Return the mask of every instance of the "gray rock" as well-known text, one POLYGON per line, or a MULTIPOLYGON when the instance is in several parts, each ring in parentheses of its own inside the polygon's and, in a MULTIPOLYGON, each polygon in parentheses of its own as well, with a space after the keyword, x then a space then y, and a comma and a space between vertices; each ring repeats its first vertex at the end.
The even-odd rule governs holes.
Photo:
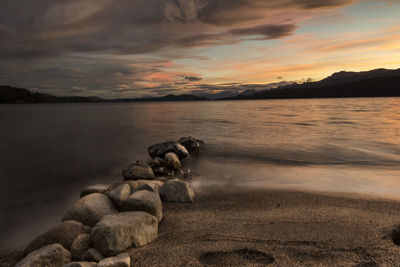
POLYGON ((84 233, 85 234, 81 234, 78 236, 76 238, 73 242, 71 246, 71 250, 72 258, 75 260, 80 260, 85 253, 89 248, 93 247, 93 244, 91 239, 90 234, 84 233))
POLYGON ((117 212, 116 208, 112 202, 106 195, 98 193, 94 193, 86 196, 82 198, 73 204, 71 208, 68 209, 62 220, 75 220, 83 223, 90 226, 94 225, 105 215, 117 212))
POLYGON ((107 215, 102 218, 92 230, 91 236, 95 247, 105 256, 114 256, 133 246, 138 247, 145 245, 155 240, 158 235, 158 221, 156 217, 149 214, 149 213, 137 211, 138 212, 123 212, 107 215))
POLYGON ((194 193, 188 182, 186 182, 178 179, 174 179, 164 183, 159 189, 160 195, 163 201, 170 202, 186 202, 193 203, 194 193))
POLYGON ((96 262, 96 263, 104 259, 104 257, 97 249, 93 248, 89 248, 84 254, 81 258, 80 260, 83 261, 96 262))
POLYGON ((136 163, 130 165, 124 169, 122 171, 122 176, 123 176, 125 180, 137 180, 142 179, 153 180, 155 176, 153 171, 151 167, 141 161, 137 161, 136 163))
POLYGON ((108 185, 106 184, 95 184, 97 185, 92 185, 87 187, 81 191, 80 197, 83 197, 89 194, 96 193, 104 193, 108 189, 108 185))
POLYGON ((70 220, 59 223, 42 234, 29 243, 25 249, 24 252, 25 255, 35 250, 45 246, 57 243, 61 244, 64 248, 69 249, 71 245, 77 236, 85 232, 86 229, 82 223, 73 220, 70 220))
POLYGON ((164 161, 164 166, 171 169, 178 170, 180 169, 182 165, 177 155, 173 152, 169 152, 165 154, 164 161))
POLYGON ((131 265, 131 261, 130 257, 128 253, 123 253, 113 257, 111 257, 104 259, 98 263, 98 267, 130 267, 131 265))
POLYGON ((157 157, 162 158, 164 158, 165 154, 169 152, 172 152, 176 154, 179 158, 181 160, 189 156, 189 154, 186 148, 178 142, 169 141, 167 142, 155 144, 151 146, 148 148, 148 152, 151 158, 153 158, 153 159, 157 157))
POLYGON ((141 190, 135 192, 126 199, 120 203, 120 211, 143 211, 155 216, 158 218, 158 221, 161 221, 162 217, 162 203, 160 197, 157 193, 146 190, 141 190))
POLYGON ((72 262, 63 266, 64 267, 94 267, 98 266, 96 262, 79 261, 75 261, 77 262, 72 262))
POLYGON ((52 244, 41 248, 34 251, 28 254, 25 258, 18 262, 15 266, 18 267, 31 267, 54 266, 63 266, 71 261, 71 253, 67 250, 60 244, 52 244))
POLYGON ((119 203, 128 197, 132 192, 131 193, 131 188, 128 184, 124 183, 125 184, 122 184, 116 188, 109 192, 107 194, 111 200, 113 200, 118 206, 119 204, 119 203))
POLYGON ((154 190, 151 190, 157 193, 157 194, 159 193, 159 189, 163 184, 164 182, 157 180, 137 180, 138 188, 134 191, 141 190, 145 190, 149 188, 144 188, 145 185, 149 186, 154 190))

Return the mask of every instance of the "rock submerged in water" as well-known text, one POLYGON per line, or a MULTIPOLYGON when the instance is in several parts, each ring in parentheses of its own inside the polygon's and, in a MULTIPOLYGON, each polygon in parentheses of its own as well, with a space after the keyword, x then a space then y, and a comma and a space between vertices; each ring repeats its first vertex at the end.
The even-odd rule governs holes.
POLYGON ((194 192, 188 183, 184 181, 182 181, 178 179, 174 179, 166 182, 159 188, 160 195, 163 201, 168 202, 183 202, 192 203, 194 198, 194 192))
POLYGON ((25 249, 24 254, 26 255, 31 252, 47 245, 58 243, 64 247, 64 248, 69 249, 77 236, 87 231, 88 227, 84 226, 81 222, 70 220, 64 221, 59 223, 42 234, 29 243, 25 249))
POLYGON ((100 261, 97 266, 100 267, 130 267, 131 265, 131 261, 130 257, 128 253, 123 253, 113 257, 106 258, 100 261))
POLYGON ((189 156, 189 152, 187 150, 184 146, 177 142, 171 141, 155 144, 151 146, 148 148, 148 152, 151 158, 156 158, 158 157, 163 159, 168 152, 172 152, 176 154, 179 158, 181 160, 188 157, 189 156))
POLYGON ((94 193, 86 196, 82 198, 77 201, 69 208, 65 214, 62 219, 63 221, 68 220, 74 220, 90 226, 93 226, 105 215, 113 213, 118 212, 117 208, 115 206, 112 202, 106 195, 98 193, 94 193))
POLYGON ((133 212, 123 212, 107 215, 102 218, 92 230, 91 235, 95 248, 100 251, 106 257, 118 255, 120 253, 133 246, 138 247, 145 245, 155 240, 158 236, 158 221, 156 217, 146 212, 137 211, 133 212))
POLYGON ((155 178, 154 173, 151 167, 141 161, 137 161, 136 163, 130 165, 124 169, 122 171, 122 176, 123 176, 125 180, 140 180, 138 179, 152 180, 155 178))
POLYGON ((120 211, 141 211, 146 212, 156 217, 157 217, 158 221, 161 221, 163 216, 162 213, 162 203, 159 194, 157 193, 146 190, 140 190, 135 192, 123 201, 121 202, 120 207, 120 211))
POLYGON ((51 244, 31 252, 23 259, 16 264, 15 267, 19 267, 50 266, 63 266, 66 264, 71 262, 71 253, 60 244, 51 244))

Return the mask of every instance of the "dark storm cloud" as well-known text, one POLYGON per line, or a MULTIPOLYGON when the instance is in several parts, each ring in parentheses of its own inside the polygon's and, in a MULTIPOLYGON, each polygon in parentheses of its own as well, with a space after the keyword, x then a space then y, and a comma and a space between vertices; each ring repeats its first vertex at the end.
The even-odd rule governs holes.
MULTIPOLYGON (((354 2, 350 0, 329 0, 323 1, 301 0, 106 0, 42 0, 38 1, 24 0, 2 0, 0 12, 0 84, 8 84, 41 89, 57 94, 62 94, 74 92, 92 94, 105 91, 120 92, 126 91, 139 92, 141 88, 152 91, 139 83, 143 76, 164 71, 146 62, 137 63, 133 56, 155 55, 165 53, 171 60, 180 57, 195 57, 189 50, 194 47, 214 46, 225 44, 236 44, 248 39, 254 40, 282 38, 294 33, 296 26, 293 16, 298 12, 305 12, 309 10, 342 6, 354 2), (130 56, 133 63, 114 61, 113 58, 121 55, 130 56), (276 21, 275 14, 287 14, 282 18, 276 21), (76 60, 77 54, 84 59, 76 60), (122 76, 115 76, 115 73, 122 73, 122 76)), ((168 93, 172 88, 162 86, 153 92, 159 93, 163 90, 168 93)))

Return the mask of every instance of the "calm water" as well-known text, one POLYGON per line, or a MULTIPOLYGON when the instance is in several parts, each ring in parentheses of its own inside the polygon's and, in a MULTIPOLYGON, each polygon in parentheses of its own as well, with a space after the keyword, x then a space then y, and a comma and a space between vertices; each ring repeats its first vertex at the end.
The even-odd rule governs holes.
POLYGON ((0 191, 0 246, 9 247, 23 244, 28 240, 59 220, 66 208, 78 197, 80 189, 89 184, 112 181, 124 166, 137 159, 146 158, 147 147, 156 142, 176 139, 181 136, 192 135, 206 140, 208 144, 207 151, 191 166, 200 176, 193 182, 199 191, 205 185, 226 187, 232 185, 241 186, 363 193, 394 198, 400 197, 400 98, 336 99, 286 100, 164 103, 8 105, 0 105, 0 191))

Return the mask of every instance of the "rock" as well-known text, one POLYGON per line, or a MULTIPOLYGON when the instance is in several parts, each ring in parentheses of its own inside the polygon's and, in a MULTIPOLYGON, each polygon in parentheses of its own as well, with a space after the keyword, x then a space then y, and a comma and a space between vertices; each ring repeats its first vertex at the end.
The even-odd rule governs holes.
POLYGON ((108 185, 104 184, 95 184, 97 185, 92 185, 87 187, 81 191, 80 197, 83 197, 89 194, 96 193, 105 193, 108 188, 108 185))
POLYGON ((157 157, 153 159, 149 159, 146 163, 147 164, 154 170, 155 169, 162 166, 163 162, 163 159, 158 157, 157 157))
POLYGON ((196 156, 199 154, 200 150, 200 148, 204 146, 204 142, 201 140, 189 136, 187 137, 182 137, 177 141, 185 147, 190 154, 190 155, 194 155, 196 156))
POLYGON ((141 186, 135 191, 147 190, 158 194, 158 190, 157 190, 148 184, 145 184, 141 186))
POLYGON ((191 203, 193 202, 194 194, 193 190, 187 182, 176 179, 174 179, 164 183, 164 185, 160 187, 159 191, 161 197, 163 201, 170 202, 187 202, 191 203))
POLYGON ((107 215, 102 218, 92 230, 91 236, 95 247, 105 256, 114 256, 133 246, 138 247, 145 245, 155 240, 158 235, 158 221, 156 217, 145 212, 137 211, 135 212, 123 212, 107 215))
POLYGON ((164 166, 171 169, 175 170, 179 170, 180 169, 182 165, 178 157, 175 153, 171 152, 169 152, 165 154, 164 161, 164 166))
POLYGON ((170 169, 166 167, 160 167, 156 169, 155 168, 154 172, 156 175, 161 176, 168 176, 173 177, 175 173, 173 169, 170 169))
POLYGON ((148 152, 151 158, 153 158, 153 159, 157 157, 162 158, 164 158, 165 154, 169 152, 172 152, 176 154, 179 158, 181 160, 189 156, 189 154, 185 147, 179 143, 177 142, 169 141, 167 142, 155 144, 151 146, 148 148, 148 152))
POLYGON ((123 253, 113 257, 111 257, 104 259, 98 263, 98 267, 130 267, 131 265, 131 261, 130 257, 128 253, 123 253))
POLYGON ((399 246, 400 246, 400 225, 396 225, 394 229, 392 231, 390 235, 393 242, 395 244, 399 246))
POLYGON ((106 194, 113 190, 122 184, 126 183, 127 182, 122 179, 117 179, 110 184, 105 192, 105 194, 106 194))
POLYGON ((160 197, 157 193, 146 190, 141 190, 135 192, 126 199, 120 203, 120 211, 143 211, 155 216, 158 218, 158 221, 161 221, 162 217, 162 203, 160 197))
POLYGON ((71 250, 72 258, 75 260, 80 260, 85 253, 89 248, 93 247, 92 241, 90 235, 85 233, 83 234, 81 234, 78 236, 76 238, 73 242, 71 246, 71 250))
POLYGON ((63 266, 71 261, 71 253, 67 250, 60 244, 52 244, 41 248, 34 251, 30 253, 23 259, 16 264, 15 267, 31 267, 52 266, 63 266))
POLYGON ((63 266, 64 267, 94 267, 98 266, 96 262, 78 261, 80 262, 76 261, 78 262, 72 262, 63 266))
POLYGON ((70 220, 59 223, 42 234, 36 238, 28 244, 24 251, 24 256, 31 252, 45 246, 57 243, 61 244, 65 249, 70 249, 71 245, 77 236, 85 232, 86 228, 82 223, 70 220))
POLYGON ((71 208, 68 209, 62 220, 75 220, 83 223, 90 226, 94 225, 105 215, 117 212, 116 208, 112 202, 106 195, 98 193, 94 193, 86 196, 82 198, 73 204, 71 208))
POLYGON ((144 190, 149 189, 144 187, 146 185, 150 186, 153 190, 155 192, 158 194, 159 193, 159 189, 164 183, 164 182, 157 180, 138 180, 136 181, 139 187, 135 190, 144 190))
POLYGON ((104 259, 104 257, 98 250, 93 248, 89 248, 84 254, 81 258, 80 260, 83 261, 96 262, 96 263, 104 259))
MULTIPOLYGON (((139 187, 139 183, 138 185, 137 181, 130 180, 126 180, 125 183, 129 185, 131 189, 131 192, 133 192, 139 187)), ((146 180, 144 181, 149 181, 149 182, 153 180, 146 180)))
POLYGON ((131 188, 128 184, 124 183, 125 184, 122 184, 108 193, 107 194, 111 200, 113 200, 118 206, 119 204, 119 203, 128 197, 132 192, 131 193, 131 188))
POLYGON ((137 180, 142 179, 153 180, 155 176, 153 171, 151 167, 141 161, 137 161, 136 163, 130 165, 124 169, 122 171, 122 176, 123 176, 125 180, 137 180))

